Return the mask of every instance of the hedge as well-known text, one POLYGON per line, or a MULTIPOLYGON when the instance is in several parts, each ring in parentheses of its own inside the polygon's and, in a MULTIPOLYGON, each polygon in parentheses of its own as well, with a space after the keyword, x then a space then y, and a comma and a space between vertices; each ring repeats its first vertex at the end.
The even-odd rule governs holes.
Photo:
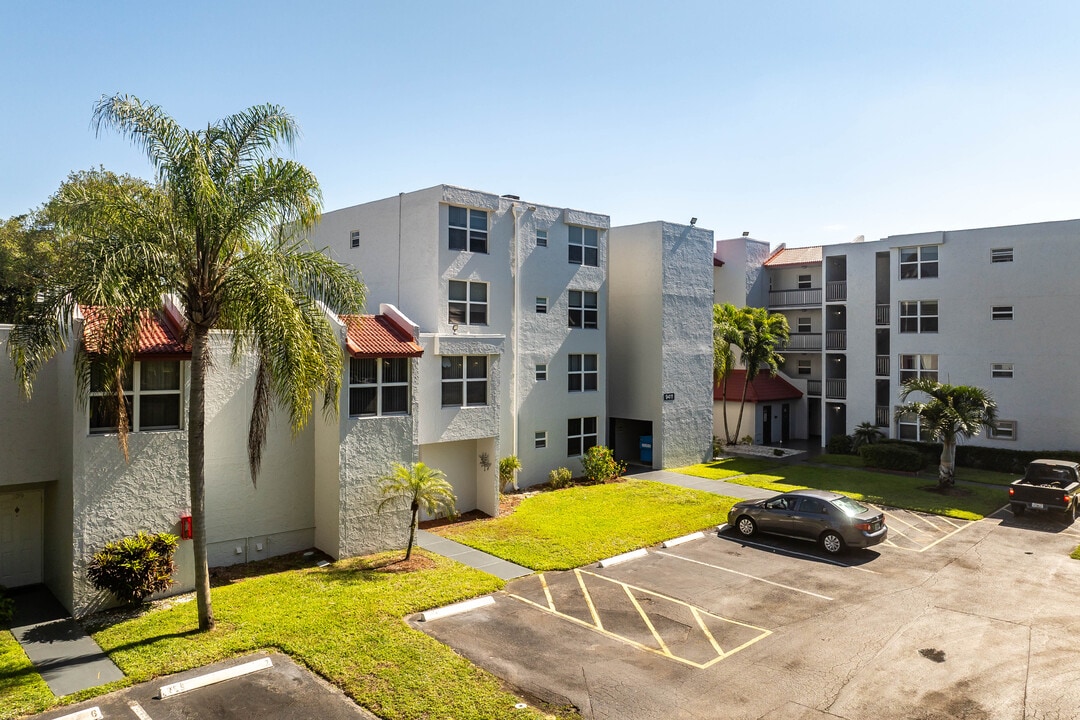
POLYGON ((910 472, 916 472, 920 470, 926 465, 923 455, 916 449, 895 443, 877 443, 860 446, 858 453, 862 457, 864 466, 888 470, 894 470, 910 472))

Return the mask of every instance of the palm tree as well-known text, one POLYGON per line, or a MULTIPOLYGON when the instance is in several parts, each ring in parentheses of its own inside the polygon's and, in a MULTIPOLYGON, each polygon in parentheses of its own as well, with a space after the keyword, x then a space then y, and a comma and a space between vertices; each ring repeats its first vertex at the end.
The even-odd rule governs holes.
POLYGON ((775 375, 784 359, 777 350, 789 339, 789 327, 785 316, 781 313, 771 313, 763 308, 743 308, 747 318, 739 329, 737 346, 741 352, 740 364, 746 369, 735 436, 739 435, 748 388, 764 365, 771 375, 775 375))
POLYGON ((498 469, 501 491, 505 493, 508 487, 512 487, 517 490, 516 472, 520 471, 523 467, 519 459, 514 454, 500 459, 498 469))
POLYGON ((852 440, 851 447, 853 451, 865 445, 873 444, 884 437, 884 433, 871 423, 867 421, 857 426, 852 434, 852 440))
POLYGON ((896 410, 896 418, 906 415, 918 415, 921 428, 935 441, 942 443, 939 470, 939 488, 944 489, 951 487, 955 481, 955 455, 958 436, 969 439, 979 434, 982 428, 992 428, 997 420, 996 403, 989 393, 978 387, 943 384, 929 378, 915 378, 904 383, 900 396, 901 401, 906 401, 911 394, 921 392, 930 397, 929 401, 916 401, 904 404, 896 410))
POLYGON ((127 454, 122 379, 133 354, 141 316, 160 308, 163 295, 175 296, 186 321, 191 357, 187 429, 189 477, 199 628, 206 631, 214 626, 206 553, 205 484, 205 381, 210 358, 209 334, 216 327, 231 330, 234 360, 249 351, 258 359, 248 450, 252 482, 256 482, 271 405, 287 409, 294 432, 302 428, 312 413, 312 392, 322 390, 326 415, 336 414, 342 373, 342 351, 322 307, 339 312, 360 312, 365 288, 354 272, 305 246, 298 234, 318 219, 322 197, 315 176, 301 164, 272 155, 278 145, 291 146, 299 130, 293 118, 277 105, 257 105, 198 130, 183 129, 159 107, 130 96, 102 97, 93 113, 96 129, 115 129, 146 153, 157 175, 153 184, 105 172, 89 172, 63 185, 53 201, 62 230, 69 235, 66 252, 43 290, 43 300, 11 333, 11 353, 23 391, 29 397, 36 372, 71 339, 77 306, 97 306, 99 342, 95 354, 77 353, 77 375, 81 396, 86 397, 91 369, 105 378, 105 389, 117 398, 120 444, 127 454))
POLYGON ((395 463, 390 474, 380 478, 380 490, 384 497, 378 507, 380 512, 389 505, 398 503, 403 497, 408 503, 411 513, 410 529, 405 559, 408 562, 414 544, 419 512, 421 508, 430 516, 445 512, 452 517, 456 515, 456 497, 450 484, 441 470, 428 467, 422 461, 408 465, 395 463))
POLYGON ((732 347, 740 342, 743 328, 747 324, 748 316, 745 309, 736 308, 732 303, 713 305, 714 377, 714 384, 721 388, 725 441, 728 445, 734 442, 729 430, 727 412, 727 389, 728 379, 735 366, 735 359, 732 347))

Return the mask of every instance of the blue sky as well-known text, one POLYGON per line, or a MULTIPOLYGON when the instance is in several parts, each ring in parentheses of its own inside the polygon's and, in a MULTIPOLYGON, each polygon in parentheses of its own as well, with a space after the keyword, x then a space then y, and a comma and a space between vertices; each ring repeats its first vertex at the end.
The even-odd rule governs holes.
POLYGON ((20 213, 43 203, 70 171, 97 166, 149 177, 146 160, 113 133, 96 137, 89 124, 94 102, 103 94, 128 93, 160 105, 184 125, 196 127, 256 103, 278 102, 297 118, 304 133, 292 155, 313 169, 330 210, 444 182, 608 214, 616 225, 659 219, 687 222, 692 215, 721 239, 742 234, 790 246, 877 239, 890 234, 1080 218, 1080 2, 744 2, 274 2, 7 2, 0 4, 0 54, 5 102, 0 125, 0 218, 20 213))

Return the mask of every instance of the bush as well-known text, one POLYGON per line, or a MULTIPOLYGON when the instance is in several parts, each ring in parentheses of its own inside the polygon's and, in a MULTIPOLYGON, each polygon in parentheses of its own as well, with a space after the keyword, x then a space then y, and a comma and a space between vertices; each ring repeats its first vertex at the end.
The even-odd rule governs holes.
POLYGON ((0 585, 0 629, 8 626, 14 614, 15 606, 14 600, 6 595, 6 587, 0 585))
POLYGON ((560 467, 549 472, 549 484, 552 489, 560 489, 569 487, 573 484, 571 471, 568 468, 560 467))
POLYGON ((150 534, 140 530, 135 536, 129 536, 108 544, 92 558, 88 566, 88 578, 97 589, 111 592, 120 602, 127 604, 139 604, 153 594, 167 589, 173 582, 171 577, 175 570, 173 556, 178 544, 178 537, 168 533, 150 534))
POLYGON ((611 449, 604 446, 592 446, 581 459, 585 476, 588 480, 594 483, 605 482, 616 478, 625 472, 626 466, 614 459, 611 449))
POLYGON ((833 454, 846 455, 853 454, 852 447, 852 438, 844 434, 837 434, 829 438, 826 449, 828 453, 833 454))
POLYGON ((862 458, 864 465, 880 469, 916 472, 925 467, 924 456, 917 450, 900 444, 890 443, 876 443, 862 446, 859 450, 859 454, 862 458))
POLYGON ((522 464, 516 456, 512 455, 500 459, 499 464, 499 475, 501 492, 506 492, 508 487, 512 486, 514 490, 518 490, 515 472, 522 469, 522 464))
POLYGON ((739 444, 746 445, 753 445, 754 441, 754 435, 745 435, 739 440, 739 444))

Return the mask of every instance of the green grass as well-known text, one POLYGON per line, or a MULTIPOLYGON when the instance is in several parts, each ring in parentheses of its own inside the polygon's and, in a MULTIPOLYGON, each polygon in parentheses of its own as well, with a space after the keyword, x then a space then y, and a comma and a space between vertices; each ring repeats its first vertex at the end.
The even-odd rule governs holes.
MULTIPOLYGON (((1004 486, 1008 485, 1018 477, 1014 474, 969 468, 959 467, 956 470, 956 479, 960 481, 976 482, 1004 486)), ((862 459, 859 455, 846 455, 825 453, 808 459, 810 463, 859 468, 863 468, 862 459)), ((934 475, 935 468, 923 469, 922 476, 927 477, 934 475)))
POLYGON ((1071 558, 1076 560, 1080 560, 1080 546, 1078 546, 1070 555, 1071 558))
POLYGON ((12 634, 6 630, 0 630, 0 718, 12 718, 40 712, 56 703, 56 699, 34 667, 12 634))
MULTIPOLYGON (((412 613, 498 590, 504 583, 495 577, 421 551, 413 551, 434 561, 435 568, 405 573, 377 572, 376 566, 399 558, 401 553, 342 561, 326 567, 282 571, 244 578, 212 590, 217 627, 209 633, 197 632, 196 602, 192 601, 92 630, 94 638, 127 676, 125 684, 135 683, 262 649, 278 649, 327 679, 382 718, 469 719, 517 717, 538 718, 540 713, 513 711, 517 698, 502 689, 498 680, 432 638, 407 626, 401 619, 412 613)), ((0 717, 11 717, 11 698, 0 694, 0 717)))
POLYGON ((534 570, 569 569, 695 531, 724 521, 728 510, 736 499, 649 481, 632 480, 622 483, 570 488, 536 495, 523 501, 511 515, 441 527, 436 532, 446 537, 534 570))
MULTIPOLYGON (((936 485, 936 477, 915 477, 872 471, 796 464, 777 468, 768 473, 759 473, 727 478, 729 482, 783 492, 798 489, 813 488, 838 492, 866 502, 938 514, 962 519, 977 520, 1003 506, 1008 501, 1002 489, 976 486, 959 486, 949 495, 942 495, 929 489, 936 485)), ((681 473, 700 477, 716 479, 712 462, 680 469, 681 473)))
POLYGON ((826 464, 840 466, 862 468, 863 464, 862 457, 858 455, 850 455, 827 453, 809 458, 808 462, 819 464, 826 464))
POLYGON ((691 466, 696 472, 687 472, 688 468, 675 468, 670 471, 713 479, 722 480, 740 475, 759 473, 783 466, 774 459, 764 458, 729 457, 718 460, 691 466))

